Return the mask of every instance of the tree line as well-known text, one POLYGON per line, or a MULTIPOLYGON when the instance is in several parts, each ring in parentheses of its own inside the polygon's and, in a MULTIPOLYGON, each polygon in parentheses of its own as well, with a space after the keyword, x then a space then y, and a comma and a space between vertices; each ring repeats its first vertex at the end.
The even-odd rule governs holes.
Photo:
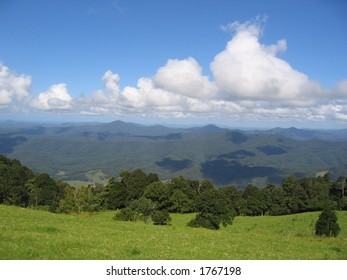
POLYGON ((140 169, 121 172, 118 178, 113 177, 109 179, 106 185, 71 187, 67 183, 55 180, 47 174, 35 174, 17 160, 12 160, 0 155, 0 203, 25 207, 41 208, 56 213, 91 212, 106 210, 119 210, 114 219, 123 220, 134 220, 141 219, 145 222, 152 221, 157 224, 166 224, 170 222, 170 213, 197 213, 196 217, 187 224, 190 226, 217 229, 221 226, 231 224, 233 219, 236 215, 254 216, 263 215, 282 215, 321 210, 328 208, 338 210, 347 210, 347 196, 346 177, 341 177, 333 181, 328 174, 321 177, 308 177, 299 179, 294 176, 286 177, 280 186, 270 184, 262 189, 250 184, 241 190, 232 185, 227 186, 217 189, 209 180, 199 181, 186 179, 182 177, 177 177, 165 182, 161 181, 156 174, 152 173, 147 174, 140 169))

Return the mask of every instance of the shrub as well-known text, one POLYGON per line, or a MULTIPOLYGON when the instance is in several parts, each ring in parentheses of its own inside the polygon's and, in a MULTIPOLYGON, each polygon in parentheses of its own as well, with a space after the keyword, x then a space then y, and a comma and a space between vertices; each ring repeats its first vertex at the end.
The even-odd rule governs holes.
POLYGON ((136 214, 132 209, 128 208, 122 208, 119 213, 116 214, 113 218, 114 220, 123 221, 135 221, 135 214, 136 214))
POLYGON ((332 236, 336 237, 338 234, 340 230, 340 228, 337 222, 337 218, 335 212, 328 208, 327 208, 322 211, 315 225, 315 234, 319 236, 325 235, 329 237, 332 236))
POLYGON ((136 214, 146 223, 148 222, 151 216, 152 211, 154 210, 156 206, 154 202, 151 200, 144 197, 141 197, 140 199, 132 201, 129 206, 134 212, 136 214))
POLYGON ((158 210, 152 212, 151 217, 152 220, 155 225, 165 225, 169 223, 170 223, 171 219, 169 212, 165 210, 160 211, 158 210))
POLYGON ((191 227, 202 227, 204 228, 216 230, 220 228, 219 224, 220 224, 219 218, 210 214, 206 214, 198 213, 196 217, 189 222, 188 223, 187 225, 191 227))

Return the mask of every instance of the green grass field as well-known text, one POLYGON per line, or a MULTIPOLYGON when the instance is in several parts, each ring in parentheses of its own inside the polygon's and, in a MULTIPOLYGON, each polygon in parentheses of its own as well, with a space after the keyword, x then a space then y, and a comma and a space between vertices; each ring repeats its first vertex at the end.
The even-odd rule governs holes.
POLYGON ((275 259, 347 259, 347 212, 337 212, 341 232, 337 238, 322 238, 314 236, 314 225, 320 212, 274 217, 236 217, 232 225, 217 231, 197 228, 190 228, 185 225, 194 215, 190 214, 172 214, 172 226, 157 226, 140 222, 122 222, 113 220, 114 212, 104 212, 91 215, 93 216, 81 215, 77 216, 47 213, 43 211, 0 205, 0 259, 80 259, 84 260, 105 259, 136 259, 140 260, 175 259, 275 259))

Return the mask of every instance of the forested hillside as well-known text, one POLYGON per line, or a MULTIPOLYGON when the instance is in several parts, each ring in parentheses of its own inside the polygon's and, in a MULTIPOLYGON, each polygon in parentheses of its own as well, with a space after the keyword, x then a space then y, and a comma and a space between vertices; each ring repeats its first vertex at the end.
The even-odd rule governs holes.
POLYGON ((334 180, 347 173, 347 130, 323 131, 292 129, 277 129, 258 131, 247 131, 224 129, 213 125, 189 128, 171 128, 163 126, 146 126, 118 121, 110 123, 92 123, 49 125, 23 124, 4 123, 0 129, 0 152, 11 158, 16 158, 36 172, 48 174, 58 180, 67 181, 75 180, 93 183, 97 181, 106 182, 108 178, 118 175, 122 170, 130 170, 141 169, 146 172, 155 172, 162 181, 181 176, 191 180, 210 180, 215 185, 220 187, 230 184, 243 188, 249 183, 264 187, 269 183, 280 184, 284 178, 294 174, 297 178, 311 177, 328 172, 334 180), (94 174, 99 174, 96 181, 94 174))

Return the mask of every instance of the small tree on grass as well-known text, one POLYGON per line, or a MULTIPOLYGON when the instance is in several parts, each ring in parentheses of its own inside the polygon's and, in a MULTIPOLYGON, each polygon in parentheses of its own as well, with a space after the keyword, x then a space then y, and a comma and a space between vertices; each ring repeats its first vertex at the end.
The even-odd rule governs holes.
POLYGON ((135 221, 136 217, 135 218, 135 213, 132 209, 128 208, 122 208, 119 213, 116 214, 113 218, 114 220, 123 221, 135 221))
POLYGON ((152 220, 155 225, 166 225, 170 223, 171 219, 169 212, 165 210, 160 211, 158 210, 152 212, 151 217, 152 220))
POLYGON ((156 204, 151 200, 144 197, 141 197, 140 199, 132 201, 132 202, 129 207, 136 213, 137 213, 142 220, 146 223, 149 221, 152 213, 156 207, 156 204))
POLYGON ((328 208, 327 208, 322 211, 315 225, 315 234, 319 236, 325 235, 329 237, 332 236, 336 237, 338 234, 340 230, 340 228, 337 222, 337 218, 335 212, 328 208))

